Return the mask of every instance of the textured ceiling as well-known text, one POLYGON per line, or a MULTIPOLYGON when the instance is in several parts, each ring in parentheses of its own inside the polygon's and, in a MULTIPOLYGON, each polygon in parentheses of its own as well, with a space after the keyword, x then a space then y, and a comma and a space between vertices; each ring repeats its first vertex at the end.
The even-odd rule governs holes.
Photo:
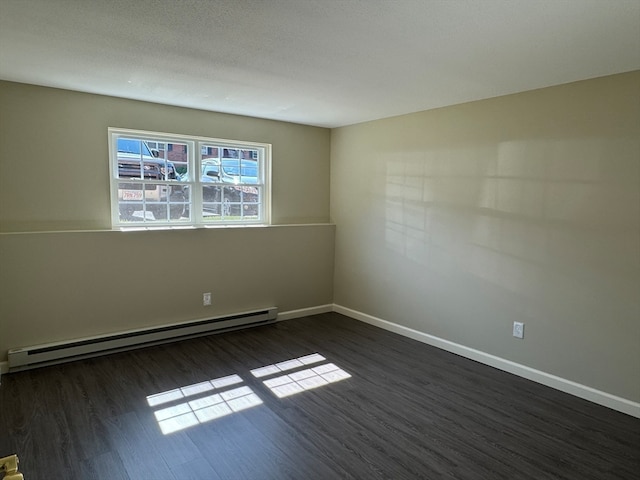
POLYGON ((611 74, 640 69, 640 0, 0 0, 0 79, 203 109, 330 127, 334 127, 611 74))

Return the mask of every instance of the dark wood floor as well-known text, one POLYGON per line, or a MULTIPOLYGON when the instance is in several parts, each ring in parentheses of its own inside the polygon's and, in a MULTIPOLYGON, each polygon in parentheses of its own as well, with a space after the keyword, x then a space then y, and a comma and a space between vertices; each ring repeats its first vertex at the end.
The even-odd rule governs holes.
POLYGON ((151 480, 174 479, 421 479, 598 479, 638 479, 640 470, 640 420, 351 319, 332 313, 234 332, 3 376, 0 388, 0 456, 18 453, 26 480, 65 479, 151 480), (253 377, 250 370, 317 352, 327 360, 287 371, 291 374, 332 363, 351 377, 279 399, 264 382, 279 376, 253 377), (250 393, 249 408, 164 435, 153 412, 194 401, 238 388, 250 393), (147 396, 235 374, 238 384, 194 394, 150 407, 147 396))

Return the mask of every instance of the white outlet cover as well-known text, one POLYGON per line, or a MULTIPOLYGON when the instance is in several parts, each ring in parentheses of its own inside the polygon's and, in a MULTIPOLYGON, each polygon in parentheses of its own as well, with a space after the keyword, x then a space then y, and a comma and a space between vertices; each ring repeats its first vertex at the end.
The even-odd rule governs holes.
POLYGON ((203 305, 208 306, 206 305, 211 305, 211 293, 203 293, 203 305))
POLYGON ((520 322, 514 322, 513 325, 513 335, 514 337, 522 339, 524 336, 524 323, 520 322))

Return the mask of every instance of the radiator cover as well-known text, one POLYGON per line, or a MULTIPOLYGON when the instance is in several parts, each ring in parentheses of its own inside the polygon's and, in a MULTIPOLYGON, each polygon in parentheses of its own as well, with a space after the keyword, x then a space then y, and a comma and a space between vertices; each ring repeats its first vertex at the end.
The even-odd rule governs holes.
POLYGON ((212 318, 164 325, 142 329, 133 330, 60 342, 10 349, 8 353, 9 372, 12 372, 107 354, 212 334, 275 322, 277 318, 277 307, 271 307, 266 309, 252 311, 212 318))

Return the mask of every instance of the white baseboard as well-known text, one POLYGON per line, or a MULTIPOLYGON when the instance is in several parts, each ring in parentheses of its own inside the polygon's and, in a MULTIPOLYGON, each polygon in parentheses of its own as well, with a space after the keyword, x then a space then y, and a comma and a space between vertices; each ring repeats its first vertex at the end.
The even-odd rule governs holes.
MULTIPOLYGON (((278 313, 277 321, 287 320, 334 311, 341 314, 436 347, 542 384, 635 417, 640 418, 640 403, 629 400, 523 365, 474 349, 388 321, 354 310, 335 304, 329 304, 318 306, 278 313)), ((0 361, 0 374, 8 373, 9 366, 7 361, 0 361)))
POLYGON ((313 315, 324 313, 332 312, 334 307, 333 303, 324 305, 300 309, 283 312, 279 312, 277 317, 277 321, 288 320, 313 315))
POLYGON ((338 305, 334 305, 333 311, 358 320, 439 348, 519 376, 621 412, 640 418, 640 403, 635 402, 532 368, 431 335, 338 305))

